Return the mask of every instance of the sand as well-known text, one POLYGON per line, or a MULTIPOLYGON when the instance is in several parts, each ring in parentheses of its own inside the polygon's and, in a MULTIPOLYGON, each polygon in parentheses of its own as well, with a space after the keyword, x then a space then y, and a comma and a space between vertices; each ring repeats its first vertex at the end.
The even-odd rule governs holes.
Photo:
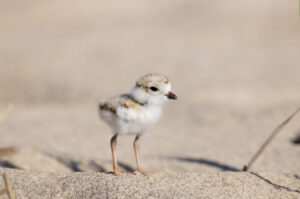
MULTIPOLYGON (((59 174, 23 171, 17 170, 7 170, 1 169, 0 173, 7 172, 11 181, 14 194, 18 198, 39 198, 43 195, 43 198, 288 198, 299 198, 300 181, 292 176, 274 173, 255 173, 233 172, 219 172, 212 174, 203 174, 186 172, 168 173, 160 173, 152 174, 146 177, 142 175, 135 174, 116 176, 106 173, 82 172, 70 174, 59 174)), ((0 185, 3 188, 3 181, 0 185)))
MULTIPOLYGON (((8 171, 17 198, 79 198, 130 197, 143 198, 152 194, 154 198, 175 197, 184 198, 299 198, 300 147, 292 142, 300 130, 300 115, 296 116, 271 143, 250 169, 258 175, 239 172, 275 127, 290 115, 300 104, 300 75, 299 58, 300 51, 298 1, 285 2, 277 0, 257 1, 234 1, 214 2, 190 0, 144 1, 132 0, 124 2, 87 1, 43 1, 33 0, 22 2, 13 0, 0 2, 0 148, 16 147, 17 153, 0 157, 0 172, 8 171), (100 121, 97 108, 99 101, 130 90, 138 77, 150 72, 163 73, 171 79, 173 91, 180 98, 167 104, 163 116, 157 125, 139 141, 142 168, 154 173, 148 177, 134 175, 115 177, 106 173, 112 170, 109 142, 112 135, 107 125, 100 121)), ((133 172, 136 166, 132 147, 133 135, 118 138, 117 154, 120 168, 133 172)))

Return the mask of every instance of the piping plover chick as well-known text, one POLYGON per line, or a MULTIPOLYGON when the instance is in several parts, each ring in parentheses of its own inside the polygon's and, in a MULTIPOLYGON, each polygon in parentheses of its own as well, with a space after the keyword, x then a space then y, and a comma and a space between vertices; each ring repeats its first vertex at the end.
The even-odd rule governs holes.
POLYGON ((138 80, 130 92, 130 93, 117 96, 109 99, 105 102, 99 104, 100 118, 108 124, 115 135, 111 139, 111 145, 113 165, 114 174, 115 176, 123 172, 118 169, 116 153, 117 136, 121 135, 132 134, 136 135, 135 139, 133 143, 134 151, 137 167, 137 171, 145 175, 146 174, 141 168, 138 156, 138 151, 137 142, 142 135, 149 131, 149 130, 159 119, 162 113, 165 102, 169 99, 177 100, 177 96, 171 92, 171 84, 169 80, 166 76, 155 74, 148 74, 138 79, 138 80))

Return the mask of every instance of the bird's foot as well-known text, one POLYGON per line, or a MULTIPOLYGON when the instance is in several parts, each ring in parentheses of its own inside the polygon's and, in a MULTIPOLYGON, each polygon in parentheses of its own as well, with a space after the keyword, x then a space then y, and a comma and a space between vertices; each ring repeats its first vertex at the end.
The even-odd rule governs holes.
POLYGON ((137 168, 136 171, 137 172, 141 173, 142 175, 146 176, 150 174, 152 174, 152 173, 144 170, 140 168, 137 168))
POLYGON ((117 169, 116 170, 115 169, 113 173, 116 177, 117 176, 121 174, 131 174, 131 172, 123 170, 117 169))

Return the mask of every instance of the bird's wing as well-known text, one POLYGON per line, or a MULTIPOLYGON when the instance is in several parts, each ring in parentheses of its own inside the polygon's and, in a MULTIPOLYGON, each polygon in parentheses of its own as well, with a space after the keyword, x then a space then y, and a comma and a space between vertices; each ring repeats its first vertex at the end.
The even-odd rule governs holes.
POLYGON ((141 108, 141 105, 133 101, 128 95, 124 94, 125 95, 122 95, 111 98, 104 103, 99 106, 101 111, 107 111, 116 116, 120 119, 127 121, 131 121, 135 119, 137 116, 137 115, 141 108))

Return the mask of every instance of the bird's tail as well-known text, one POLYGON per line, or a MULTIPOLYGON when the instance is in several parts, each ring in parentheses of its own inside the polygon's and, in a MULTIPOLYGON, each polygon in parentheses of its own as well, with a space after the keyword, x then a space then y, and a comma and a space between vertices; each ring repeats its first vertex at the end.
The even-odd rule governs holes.
POLYGON ((99 102, 98 108, 99 110, 103 110, 105 106, 103 102, 99 102))

